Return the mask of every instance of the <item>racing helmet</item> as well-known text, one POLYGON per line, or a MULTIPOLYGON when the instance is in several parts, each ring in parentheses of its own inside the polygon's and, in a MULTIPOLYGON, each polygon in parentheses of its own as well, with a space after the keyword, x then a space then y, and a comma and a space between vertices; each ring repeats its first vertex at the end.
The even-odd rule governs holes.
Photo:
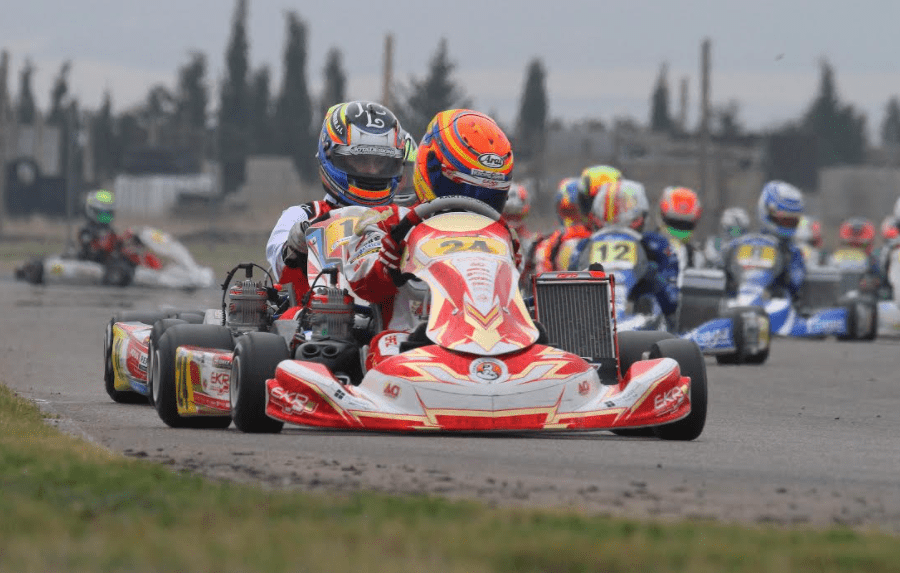
POLYGON ((418 146, 411 134, 401 129, 405 146, 404 164, 401 178, 394 196, 394 203, 403 206, 410 207, 416 203, 416 197, 412 182, 412 178, 418 146))
POLYGON ((416 166, 413 174, 416 197, 421 202, 427 202, 439 197, 458 195, 467 196, 485 202, 499 213, 503 212, 511 182, 514 159, 511 145, 508 138, 494 120, 482 113, 466 109, 456 109, 440 112, 430 121, 416 154, 416 166))
POLYGON ((860 217, 853 217, 844 221, 839 228, 839 236, 840 242, 844 245, 865 249, 868 254, 873 249, 876 232, 874 224, 868 219, 860 217))
POLYGON ((823 246, 823 239, 821 229, 821 225, 819 221, 813 218, 803 215, 800 219, 794 237, 795 242, 802 244, 806 244, 818 249, 823 246))
POLYGON ((116 207, 116 202, 114 193, 107 190, 96 190, 88 193, 85 198, 85 214, 89 221, 103 225, 107 225, 111 224, 114 218, 116 207))
POLYGON ((407 150, 401 127, 395 115, 382 105, 367 101, 353 101, 334 105, 326 113, 321 132, 316 156, 319 162, 319 170, 324 189, 341 205, 379 206, 390 203, 402 176, 403 163, 407 150))
POLYGON ((505 220, 509 223, 516 225, 521 224, 529 213, 531 202, 530 194, 525 186, 518 183, 511 183, 506 203, 502 213, 505 220))
POLYGON ((580 182, 579 204, 582 211, 583 215, 587 216, 591 213, 593 206, 593 202, 602 185, 609 182, 621 180, 622 176, 621 171, 611 166, 605 165, 598 165, 584 169, 581 175, 580 182))
POLYGON ((797 187, 782 181, 769 181, 763 188, 758 201, 758 215, 762 231, 787 239, 792 238, 795 233, 804 209, 804 200, 801 192, 797 187))
POLYGON ((692 190, 686 187, 679 187, 671 186, 664 189, 659 204, 659 213, 661 222, 671 236, 681 241, 689 240, 702 213, 702 206, 698 195, 692 190))
POLYGON ((592 222, 599 228, 610 226, 632 227, 637 219, 642 218, 636 195, 623 188, 623 181, 618 180, 606 183, 601 186, 594 200, 590 215, 592 222))
POLYGON ((557 188, 555 199, 555 207, 559 224, 566 228, 570 227, 584 220, 581 210, 578 203, 579 191, 579 178, 575 177, 570 177, 561 180, 557 188))
POLYGON ((749 215, 745 209, 738 207, 731 207, 724 210, 720 219, 720 228, 721 232, 724 237, 736 238, 748 232, 750 225, 750 219, 749 215))
POLYGON ((882 220, 880 231, 881 231, 881 235, 884 241, 891 241, 898 238, 900 235, 900 222, 894 215, 889 215, 882 220))
POLYGON ((636 181, 625 179, 620 179, 620 187, 623 192, 634 197, 636 204, 637 212, 627 225, 638 232, 643 232, 644 227, 649 211, 649 203, 644 185, 636 181))

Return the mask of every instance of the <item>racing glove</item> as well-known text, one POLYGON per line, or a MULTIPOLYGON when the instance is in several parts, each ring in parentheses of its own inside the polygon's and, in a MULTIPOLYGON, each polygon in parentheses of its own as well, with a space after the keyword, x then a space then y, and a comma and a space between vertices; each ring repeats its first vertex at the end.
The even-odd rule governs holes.
POLYGON ((402 254, 404 246, 403 242, 397 243, 389 233, 384 235, 381 241, 381 248, 379 254, 379 260, 386 269, 390 272, 399 273, 399 266, 400 258, 402 254))
POLYGON ((286 266, 293 268, 301 267, 305 262, 308 251, 305 232, 309 226, 309 222, 304 220, 295 222, 290 230, 287 238, 282 249, 282 259, 286 266))

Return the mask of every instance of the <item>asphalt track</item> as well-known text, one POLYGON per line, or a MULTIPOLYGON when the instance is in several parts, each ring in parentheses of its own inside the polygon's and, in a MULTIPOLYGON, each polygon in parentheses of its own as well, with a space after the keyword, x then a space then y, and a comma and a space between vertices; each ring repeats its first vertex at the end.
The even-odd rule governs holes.
POLYGON ((476 498, 492 504, 577 508, 588 512, 643 517, 714 519, 746 523, 805 524, 817 527, 838 524, 900 533, 900 342, 851 343, 776 339, 769 362, 761 367, 720 367, 709 361, 710 400, 707 426, 701 438, 689 443, 671 443, 642 438, 621 438, 605 432, 529 435, 458 436, 361 434, 289 427, 280 435, 245 435, 236 430, 177 430, 166 427, 149 406, 115 404, 105 395, 102 379, 102 332, 111 314, 120 309, 204 308, 218 305, 220 293, 30 286, 0 277, 0 381, 60 417, 52 423, 112 450, 220 478, 312 491, 367 491, 428 493, 456 498, 476 498))

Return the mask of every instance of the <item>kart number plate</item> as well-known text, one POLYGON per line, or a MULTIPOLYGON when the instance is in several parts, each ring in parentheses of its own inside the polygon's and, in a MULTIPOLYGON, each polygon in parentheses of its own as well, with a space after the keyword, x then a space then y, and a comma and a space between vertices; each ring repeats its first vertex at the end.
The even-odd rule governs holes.
POLYGON ((850 262, 862 262, 866 261, 866 254, 860 250, 852 249, 840 249, 835 252, 833 256, 835 262, 839 263, 850 262))
POLYGON ((770 246, 758 245, 743 245, 739 247, 735 256, 737 264, 745 268, 774 268, 776 252, 774 248, 770 246))
POLYGON ((358 217, 344 217, 336 220, 328 225, 325 230, 325 238, 328 258, 332 258, 341 257, 340 248, 347 244, 351 239, 358 217))
POLYGON ((631 241, 597 241, 592 245, 591 252, 591 263, 600 263, 609 268, 614 267, 633 266, 637 264, 637 256, 636 243, 631 241))
POLYGON ((498 255, 507 255, 508 251, 506 244, 502 241, 492 238, 484 236, 457 236, 428 240, 422 247, 422 251, 428 256, 432 258, 464 251, 478 252, 487 254, 498 255))

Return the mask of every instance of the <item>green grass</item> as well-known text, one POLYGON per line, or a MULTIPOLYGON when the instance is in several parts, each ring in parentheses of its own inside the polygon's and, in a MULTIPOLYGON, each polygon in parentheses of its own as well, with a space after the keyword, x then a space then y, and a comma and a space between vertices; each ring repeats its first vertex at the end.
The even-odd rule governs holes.
POLYGON ((895 537, 844 530, 819 531, 737 527, 702 523, 663 524, 549 511, 489 508, 477 503, 452 502, 439 499, 361 494, 346 496, 269 491, 174 473, 162 466, 120 457, 49 428, 36 408, 0 385, 0 572, 52 571, 329 572, 353 571, 427 572, 663 572, 688 571, 692 573, 832 571, 894 572, 900 562, 900 548, 895 537))

